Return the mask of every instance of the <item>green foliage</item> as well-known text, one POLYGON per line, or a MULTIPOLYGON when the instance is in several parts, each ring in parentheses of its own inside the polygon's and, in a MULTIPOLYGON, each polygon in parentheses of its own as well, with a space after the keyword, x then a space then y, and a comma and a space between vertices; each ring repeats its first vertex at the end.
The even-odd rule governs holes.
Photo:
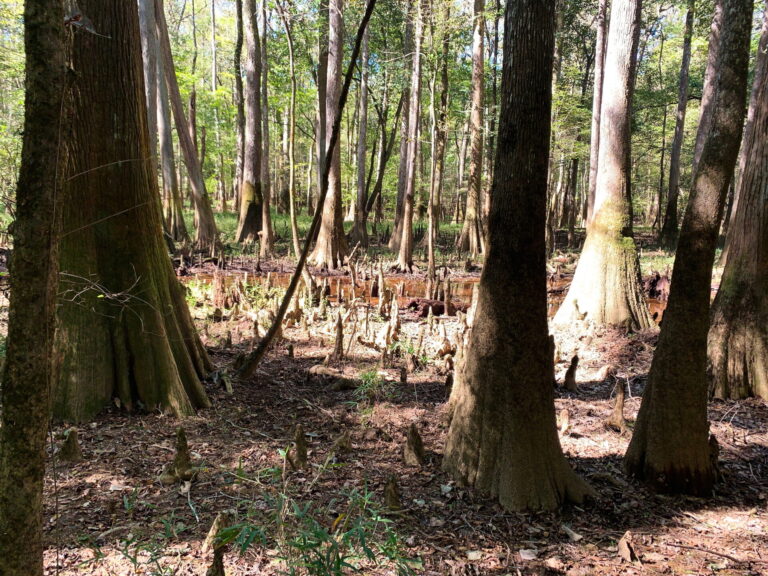
POLYGON ((395 390, 395 385, 385 379, 375 370, 370 370, 360 374, 359 377, 361 382, 359 386, 354 390, 353 395, 358 402, 364 403, 368 403, 390 399, 393 395, 395 390))

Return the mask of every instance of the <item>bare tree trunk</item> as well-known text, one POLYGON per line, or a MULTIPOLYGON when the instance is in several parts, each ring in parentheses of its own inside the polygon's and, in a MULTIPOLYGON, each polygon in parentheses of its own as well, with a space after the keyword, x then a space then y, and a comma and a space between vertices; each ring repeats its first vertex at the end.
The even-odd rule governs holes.
POLYGON ((711 389, 715 397, 736 399, 752 396, 768 399, 768 300, 765 296, 768 292, 768 188, 765 184, 768 179, 768 44, 768 9, 763 12, 763 28, 757 54, 756 67, 749 116, 745 129, 740 158, 750 158, 744 164, 736 195, 740 199, 735 209, 728 237, 729 253, 717 295, 713 304, 708 340, 708 357, 711 368, 711 389))
POLYGON ((261 161, 262 153, 261 82, 261 61, 256 0, 245 0, 243 17, 247 51, 246 64, 246 75, 244 89, 245 112, 246 112, 243 178, 238 226, 236 234, 236 242, 251 243, 256 242, 262 229, 262 206, 263 200, 261 174, 262 166, 261 161))
POLYGON ((426 9, 425 0, 419 0, 416 10, 415 35, 409 100, 408 121, 408 141, 406 161, 407 170, 402 222, 402 235, 399 250, 397 268, 402 271, 411 271, 413 262, 413 221, 416 181, 417 177, 416 170, 417 151, 419 146, 418 133, 420 118, 421 77, 422 59, 421 55, 425 13, 426 9))
POLYGON ((595 69, 591 127, 589 186, 587 196, 587 226, 591 222, 593 214, 596 190, 600 139, 600 129, 602 100, 604 79, 607 20, 608 0, 599 0, 596 24, 597 30, 595 52, 595 69))
POLYGON ((60 153, 60 135, 68 130, 61 115, 65 75, 65 35, 63 2, 56 0, 26 0, 24 7, 25 68, 26 72, 24 125, 21 164, 17 187, 10 282, 11 286, 7 346, 0 390, 0 555, 3 576, 42 576, 44 572, 43 557, 43 489, 46 464, 46 443, 50 413, 50 400, 58 275, 57 248, 59 233, 56 216, 57 191, 60 187, 64 154, 60 153))
POLYGON ((507 510, 553 510, 568 502, 580 502, 594 492, 569 467, 560 447, 555 422, 553 386, 553 346, 547 324, 545 239, 544 235, 550 127, 555 0, 508 0, 505 13, 504 64, 498 144, 489 229, 489 248, 479 287, 479 297, 464 363, 459 367, 451 399, 453 413, 444 453, 443 468, 459 481, 491 495, 507 510))
POLYGON ((588 227, 586 241, 569 291, 555 318, 556 323, 565 324, 584 318, 597 325, 620 325, 634 329, 651 328, 652 320, 642 294, 638 253, 633 237, 631 195, 631 148, 630 135, 632 95, 641 8, 641 0, 615 0, 612 10, 605 65, 604 94, 602 103, 596 199, 591 222, 588 227))
POLYGON ((358 121, 357 164, 357 193, 356 197, 353 229, 350 236, 353 244, 359 242, 364 248, 368 248, 368 236, 364 213, 367 201, 366 194, 366 165, 368 118, 368 60, 369 56, 368 45, 369 32, 367 29, 363 41, 360 64, 360 87, 358 121))
POLYGON ((704 497, 711 495, 716 473, 710 455, 707 413, 707 336, 709 328, 710 296, 713 261, 726 193, 733 174, 741 140, 745 109, 753 0, 719 0, 723 15, 718 53, 708 64, 717 67, 717 74, 710 70, 715 81, 709 84, 712 112, 708 122, 698 129, 707 129, 679 239, 667 309, 631 441, 625 459, 627 471, 661 492, 684 493, 704 497))
POLYGON ((261 175, 263 200, 262 207, 262 219, 260 251, 261 259, 272 255, 274 248, 274 233, 271 216, 271 201, 273 197, 270 169, 270 147, 268 81, 269 67, 269 62, 267 50, 267 28, 268 24, 266 0, 261 0, 262 25, 261 50, 263 76, 261 86, 261 99, 263 128, 262 135, 261 175))
POLYGON ((162 0, 155 0, 156 18, 163 61, 166 77, 166 82, 169 94, 180 147, 182 151, 187 169, 194 204, 197 216, 196 244, 201 248, 213 249, 218 241, 218 233, 210 201, 206 190, 200 161, 198 157, 195 144, 188 130, 176 76, 162 0))
POLYGON ((158 85, 158 58, 159 48, 155 15, 154 0, 139 0, 139 13, 143 63, 148 125, 150 140, 150 150, 153 162, 157 163, 157 147, 158 125, 157 110, 156 106, 158 85))
MULTIPOLYGON (((319 231, 315 247, 310 257, 310 262, 317 266, 329 268, 341 267, 347 252, 347 246, 344 234, 341 205, 341 179, 340 146, 338 141, 332 150, 326 150, 326 154, 332 154, 331 169, 329 176, 329 190, 324 202, 322 224, 319 231)), ((343 0, 329 0, 328 68, 325 111, 326 117, 334 118, 339 110, 339 96, 341 85, 341 70, 343 58, 343 0)), ((325 143, 326 149, 330 141, 330 135, 328 132, 325 143)))
POLYGON ((473 48, 472 57, 472 101, 470 117, 470 131, 471 147, 467 201, 464 224, 457 246, 460 251, 467 251, 473 256, 477 256, 483 251, 484 239, 481 199, 482 186, 484 79, 484 68, 485 0, 474 0, 473 48))
POLYGON ((688 0, 688 6, 686 16, 682 59, 679 80, 678 103, 675 128, 670 158, 670 166, 667 203, 660 238, 661 245, 669 250, 673 250, 677 242, 678 224, 677 214, 678 210, 680 169, 680 160, 684 135, 684 129, 688 96, 689 74, 695 5, 695 0, 688 0))
POLYGON ((236 117, 235 121, 237 149, 234 205, 239 207, 240 203, 240 192, 242 185, 242 177, 244 160, 245 138, 245 110, 241 67, 243 40, 243 0, 235 0, 236 12, 236 38, 234 50, 234 63, 235 91, 234 95, 236 110, 236 117))

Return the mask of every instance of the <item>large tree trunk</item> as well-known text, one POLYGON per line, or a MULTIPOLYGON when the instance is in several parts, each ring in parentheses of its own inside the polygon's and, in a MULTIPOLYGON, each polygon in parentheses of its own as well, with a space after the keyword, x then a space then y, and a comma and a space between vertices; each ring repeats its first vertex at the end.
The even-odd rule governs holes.
POLYGON ((235 0, 236 16, 236 38, 234 50, 234 60, 233 71, 235 79, 235 86, 234 97, 236 109, 235 121, 237 150, 236 156, 234 206, 239 207, 240 203, 240 192, 242 185, 242 177, 244 161, 245 139, 245 109, 241 62, 242 58, 243 38, 243 0, 235 0))
POLYGON ((633 236, 630 173, 631 150, 630 139, 633 84, 641 7, 641 0, 616 0, 612 9, 605 65, 604 94, 602 104, 596 197, 592 220, 588 227, 586 241, 569 291, 555 318, 556 323, 564 324, 583 318, 598 325, 622 325, 635 329, 645 329, 653 324, 641 291, 639 259, 633 236))
POLYGON ((262 136, 261 99, 261 54, 257 21, 256 0, 245 0, 243 17, 247 50, 244 95, 246 117, 244 134, 245 144, 243 163, 243 178, 240 195, 239 218, 235 241, 243 243, 255 243, 262 229, 263 216, 262 209, 263 202, 261 174, 262 136))
POLYGON ((65 73, 64 8, 61 0, 26 0, 24 12, 25 50, 26 57, 25 112, 21 164, 16 193, 16 209, 13 227, 13 249, 10 265, 10 298, 7 348, 0 391, 0 570, 4 576, 43 576, 43 486, 50 405, 50 393, 57 287, 58 282, 57 253, 56 199, 61 173, 60 131, 66 115, 61 115, 65 73))
POLYGON ((590 161, 589 168, 589 180, 587 196, 587 224, 591 222, 593 214, 597 182, 598 164, 600 137, 601 112, 604 78, 607 19, 608 0, 599 0, 596 24, 595 67, 591 124, 590 161))
POLYGON ((681 230, 673 272, 670 295, 659 340, 653 359, 632 439, 625 458, 625 465, 630 474, 649 483, 657 491, 710 496, 716 474, 710 457, 707 415, 707 335, 709 327, 710 292, 715 249, 726 195, 736 162, 744 119, 753 0, 719 0, 724 14, 717 57, 708 61, 718 69, 710 96, 712 111, 681 230))
MULTIPOLYGON (((347 252, 347 245, 343 227, 341 196, 341 168, 340 145, 338 141, 332 150, 327 150, 330 139, 330 132, 326 130, 325 146, 327 154, 332 154, 331 169, 329 175, 329 188, 323 207, 323 216, 315 247, 309 259, 314 265, 327 268, 336 268, 342 266, 347 252)), ((326 119, 335 117, 339 108, 339 97, 341 86, 343 55, 343 0, 330 0, 329 7, 328 63, 325 114, 326 119)))
POLYGON ((156 175, 151 162, 118 162, 126 158, 147 158, 149 146, 146 122, 136 3, 119 0, 80 0, 80 7, 107 38, 90 34, 75 34, 71 66, 79 72, 73 86, 72 129, 63 140, 68 146, 68 172, 62 200, 61 285, 56 339, 58 369, 54 383, 53 410, 55 418, 78 421, 88 419, 116 399, 125 408, 163 409, 181 417, 210 404, 199 378, 211 368, 208 358, 196 334, 181 286, 175 277, 162 237, 156 175))
POLYGON ((508 0, 505 15, 504 60, 498 146, 489 227, 489 248, 479 287, 479 298, 464 364, 460 369, 452 398, 453 415, 445 449, 444 468, 462 483, 472 485, 498 499, 502 506, 511 510, 551 510, 568 501, 579 502, 592 491, 569 467, 560 448, 555 422, 553 386, 553 349, 547 326, 545 236, 547 174, 549 149, 555 1, 551 0, 508 0))
POLYGON ((155 14, 154 0, 139 0, 139 12, 145 89, 150 146, 153 162, 157 159, 158 118, 156 105, 158 85, 158 59, 159 47, 155 14))
POLYGON ((684 130, 688 96, 689 72, 695 5, 695 0, 688 0, 688 6, 686 16, 682 59, 679 80, 678 103, 675 128, 670 159, 670 166, 667 204, 660 236, 660 244, 668 250, 673 250, 677 242, 678 224, 678 208, 680 169, 680 160, 684 135, 684 130))
POLYGON ((413 262, 413 222, 416 182, 417 154, 419 146, 418 131, 420 121, 421 79, 422 58, 421 54, 426 6, 424 0, 420 0, 416 8, 415 35, 410 87, 408 118, 408 135, 406 161, 407 170, 402 222, 402 234, 399 246, 397 268, 402 271, 411 271, 413 262))
POLYGON ((474 10, 472 66, 472 88, 470 122, 470 158, 467 201, 467 205, 464 222, 457 246, 460 251, 467 251, 473 256, 480 254, 483 250, 484 239, 483 222, 481 215, 481 204, 483 152, 484 68, 485 0, 474 0, 474 10))
POLYGON ((738 202, 729 234, 729 254, 718 292, 713 305, 708 341, 708 354, 712 377, 711 388, 716 397, 737 399, 752 396, 768 399, 768 274, 768 188, 765 183, 768 179, 768 54, 768 9, 763 14, 763 28, 757 58, 750 117, 746 125, 742 147, 742 156, 749 159, 739 179, 738 202))
POLYGON ((162 0, 155 0, 155 14, 165 72, 166 85, 168 89, 179 142, 187 169, 197 219, 196 244, 201 248, 214 248, 218 240, 218 233, 209 197, 206 191, 201 164, 195 143, 189 131, 178 86, 162 0))

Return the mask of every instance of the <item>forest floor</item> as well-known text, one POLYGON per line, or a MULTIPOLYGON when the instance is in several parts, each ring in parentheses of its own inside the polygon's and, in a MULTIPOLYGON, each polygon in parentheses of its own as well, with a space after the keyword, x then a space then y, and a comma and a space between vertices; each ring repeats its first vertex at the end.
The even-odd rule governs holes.
MULTIPOLYGON (((127 415, 114 408, 78 430, 84 461, 68 464, 53 455, 46 480, 46 574, 169 574, 204 575, 214 555, 202 545, 217 514, 227 512, 232 519, 223 565, 229 575, 351 573, 354 565, 364 574, 499 575, 768 574, 768 405, 758 400, 710 402, 709 422, 721 446, 720 463, 723 479, 711 499, 657 496, 624 475, 621 461, 630 438, 603 425, 612 410, 613 377, 603 378, 606 364, 615 367, 615 376, 630 385, 625 411, 631 429, 638 408, 658 331, 629 335, 613 330, 593 329, 556 333, 559 353, 556 375, 560 383, 573 353, 579 353, 578 393, 556 388, 556 408, 561 420, 568 411, 569 426, 560 422, 562 447, 574 468, 598 490, 598 499, 582 507, 570 506, 557 513, 509 514, 483 495, 455 484, 440 468, 446 432, 446 372, 440 348, 456 342, 462 316, 435 316, 432 322, 401 304, 399 345, 389 345, 390 359, 382 368, 379 353, 359 343, 351 331, 371 340, 386 322, 363 300, 347 324, 344 360, 333 360, 336 306, 312 313, 310 322, 289 327, 249 382, 228 378, 233 360, 250 349, 257 313, 243 305, 238 312, 213 310, 206 284, 190 284, 190 300, 217 370, 206 383, 213 407, 183 421, 160 414, 127 415), (157 479, 174 457, 175 431, 183 424, 198 474, 191 483, 164 485, 157 479), (426 449, 422 466, 407 465, 403 457, 407 431, 415 423, 426 449), (299 423, 308 442, 308 467, 293 467, 289 450, 299 423), (416 356, 416 366, 404 369, 408 355, 416 356), (636 556, 629 562, 627 542, 636 556)), ((413 277, 387 277, 388 285, 419 281, 413 277)), ((52 429, 52 444, 59 445, 65 428, 52 429)), ((466 292, 456 295, 456 304, 469 305, 466 292)), ((467 285, 477 280, 477 273, 461 274, 467 285)), ((261 265, 278 273, 285 266, 273 263, 261 265)), ((189 270, 196 278, 212 270, 189 270)), ((244 270, 228 271, 238 279, 244 270)))

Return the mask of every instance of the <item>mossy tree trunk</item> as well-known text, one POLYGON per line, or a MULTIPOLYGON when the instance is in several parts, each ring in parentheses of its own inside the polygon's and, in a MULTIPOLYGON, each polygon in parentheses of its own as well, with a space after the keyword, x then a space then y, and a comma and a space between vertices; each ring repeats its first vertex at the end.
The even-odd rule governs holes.
POLYGON ((631 122, 631 107, 634 84, 641 4, 641 0, 617 0, 612 7, 605 64, 595 201, 584 247, 569 291, 555 318, 555 323, 564 324, 583 318, 598 325, 622 325, 635 329, 646 329, 652 325, 652 320, 641 291, 639 259, 633 236, 630 171, 631 148, 630 144, 631 122))
POLYGON ((505 15, 504 58, 498 144, 489 223, 489 248, 479 287, 479 298, 468 348, 451 400, 453 415, 447 439, 443 467, 461 483, 472 485, 498 499, 505 508, 513 510, 553 510, 568 501, 579 502, 592 491, 571 469, 563 456, 556 430, 553 388, 553 350, 547 327, 545 237, 547 173, 549 151, 555 0, 508 0, 505 15))
POLYGON ((625 465, 630 474, 645 481, 658 491, 709 496, 716 476, 710 458, 707 412, 707 335, 709 327, 710 290, 715 249, 727 191, 733 174, 740 143, 745 109, 750 35, 753 0, 719 0, 723 15, 718 56, 709 61, 719 69, 711 88, 712 115, 709 123, 699 128, 707 131, 679 238, 668 305, 632 439, 625 458, 625 465))
POLYGON ((768 399, 768 198, 768 67, 768 10, 763 17, 763 29, 757 59, 751 116, 746 125, 742 153, 749 161, 744 163, 744 170, 740 177, 739 200, 731 227, 729 242, 729 254, 718 293, 713 305, 708 342, 708 355, 711 368, 711 387, 715 397, 737 399, 752 396, 768 399))
POLYGON ((56 253, 57 232, 55 219, 57 191, 60 185, 60 128, 65 68, 64 55, 64 9, 62 0, 26 0, 24 11, 26 67, 24 132, 20 173, 16 193, 16 217, 13 227, 14 246, 10 266, 10 299, 7 350, 0 391, 0 572, 5 576, 43 576, 43 484, 46 456, 45 450, 49 416, 53 338, 55 323, 55 299, 58 279, 56 253))
POLYGON ((57 375, 54 383, 53 408, 55 418, 78 421, 90 418, 116 398, 124 408, 163 409, 180 416, 192 414, 196 408, 209 406, 200 378, 211 366, 196 333, 180 285, 175 277, 162 238, 161 217, 154 163, 147 161, 149 150, 136 3, 115 0, 81 0, 80 6, 102 36, 78 32, 73 38, 72 65, 77 74, 72 87, 72 128, 63 140, 68 146, 68 175, 62 199, 61 285, 56 342, 57 375))

